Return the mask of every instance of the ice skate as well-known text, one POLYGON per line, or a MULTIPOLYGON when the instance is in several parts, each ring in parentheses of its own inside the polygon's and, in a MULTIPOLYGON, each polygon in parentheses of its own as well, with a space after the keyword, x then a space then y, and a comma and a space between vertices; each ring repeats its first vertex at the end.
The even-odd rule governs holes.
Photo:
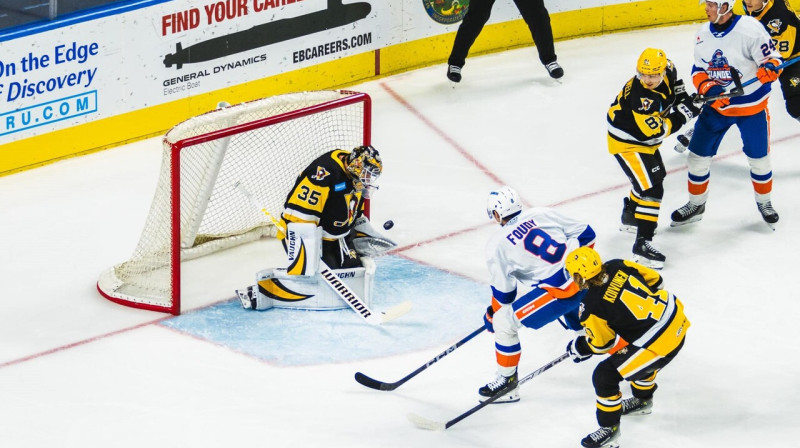
POLYGON ((631 206, 631 202, 629 198, 625 197, 627 198, 623 198, 623 210, 621 216, 621 224, 619 228, 621 232, 622 231, 632 233, 637 233, 638 227, 636 222, 634 213, 635 205, 631 206))
POLYGON ((516 402, 520 400, 516 385, 518 379, 516 371, 510 376, 504 376, 498 373, 495 379, 479 389, 480 401, 482 402, 489 398, 496 396, 499 392, 504 395, 493 402, 496 403, 505 403, 516 402), (513 387, 513 389, 508 390, 509 387, 513 387))
POLYGON ((618 448, 620 435, 619 425, 608 427, 602 427, 594 432, 587 435, 581 442, 581 446, 588 448, 618 448))
POLYGON ((451 81, 457 83, 461 81, 462 77, 461 72, 462 68, 458 66, 452 65, 448 65, 447 78, 451 81))
POLYGON ((626 399, 622 401, 622 415, 629 416, 652 414, 653 402, 652 398, 648 399, 641 399, 634 397, 626 399))
POLYGON ((763 219, 772 230, 775 230, 775 224, 779 221, 779 216, 772 206, 771 201, 769 201, 762 203, 757 203, 758 209, 761 214, 763 219))
POLYGON ((671 216, 672 222, 670 227, 674 227, 696 222, 702 219, 703 214, 705 210, 705 203, 698 205, 692 203, 692 202, 688 202, 684 206, 674 211, 671 216))
POLYGON ((559 63, 555 61, 545 65, 551 78, 558 79, 564 76, 564 71, 562 67, 558 64, 559 63))
POLYGON ((245 292, 237 290, 235 292, 240 301, 243 308, 246 309, 256 309, 256 299, 255 295, 254 286, 248 286, 245 292))
POLYGON ((681 153, 685 152, 689 145, 694 132, 694 128, 691 128, 682 135, 678 135, 676 144, 674 148, 675 152, 681 153))
POLYGON ((634 261, 642 265, 655 269, 662 269, 666 258, 663 254, 651 245, 651 241, 644 238, 637 238, 632 250, 634 257, 634 261))

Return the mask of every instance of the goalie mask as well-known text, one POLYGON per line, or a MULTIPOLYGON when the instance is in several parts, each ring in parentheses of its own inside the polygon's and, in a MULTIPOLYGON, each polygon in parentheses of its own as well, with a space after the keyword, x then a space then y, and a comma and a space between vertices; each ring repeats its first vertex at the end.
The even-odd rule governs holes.
POLYGON ((584 246, 576 249, 568 254, 565 263, 565 268, 576 283, 582 288, 587 281, 593 278, 602 272, 602 261, 600 255, 592 247, 584 246))
POLYGON ((368 198, 369 189, 373 188, 377 188, 376 182, 382 172, 382 164, 379 152, 374 147, 370 146, 360 146, 353 149, 347 158, 347 170, 355 181, 356 187, 364 191, 364 193, 368 198))
POLYGON ((522 210, 522 204, 515 190, 508 186, 504 186, 497 190, 490 192, 487 201, 487 214, 490 219, 494 219, 494 215, 493 212, 497 212, 501 219, 506 219, 518 213, 522 210))

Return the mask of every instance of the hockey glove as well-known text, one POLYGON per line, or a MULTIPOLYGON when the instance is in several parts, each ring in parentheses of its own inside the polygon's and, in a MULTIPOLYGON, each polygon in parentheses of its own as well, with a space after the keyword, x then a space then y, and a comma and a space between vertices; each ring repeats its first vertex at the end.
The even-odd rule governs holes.
POLYGON ((682 79, 678 79, 675 84, 674 89, 674 93, 676 97, 680 97, 686 95, 687 95, 686 92, 685 85, 682 79))
POLYGON ((687 104, 679 103, 673 106, 673 111, 668 117, 673 124, 673 128, 672 132, 676 131, 682 126, 692 119, 696 114, 693 110, 697 109, 693 107, 691 108, 686 105, 687 104))
POLYGON ((701 110, 702 104, 701 102, 698 103, 694 102, 698 99, 696 94, 691 95, 686 95, 678 100, 679 104, 682 104, 689 108, 693 114, 694 117, 698 116, 701 110))
POLYGON ((778 68, 780 61, 776 59, 770 59, 763 64, 759 66, 756 75, 759 80, 762 84, 765 84, 773 82, 777 80, 782 70, 778 68))
MULTIPOLYGON (((724 94, 726 93, 723 87, 719 85, 714 81, 708 80, 701 83, 699 91, 703 96, 708 97, 712 97, 724 94)), ((727 106, 731 103, 729 98, 723 98, 715 101, 711 104, 712 108, 719 109, 727 106)))
POLYGON ((716 100, 712 104, 711 102, 711 107, 718 110, 722 108, 726 107, 730 105, 730 99, 728 98, 724 98, 716 100))
POLYGON ((359 256, 375 256, 380 255, 396 247, 397 243, 378 232, 374 228, 371 224, 369 219, 362 215, 356 219, 353 231, 354 238, 353 241, 353 246, 359 256))
POLYGON ((701 95, 705 97, 711 97, 723 94, 725 92, 723 87, 715 81, 707 78, 700 82, 697 86, 697 92, 701 95))
POLYGON ((489 306, 486 311, 484 315, 484 326, 486 330, 490 333, 494 333, 493 326, 493 320, 494 310, 492 306, 489 306))
POLYGON ((581 354, 578 348, 578 343, 579 339, 585 338, 582 336, 578 336, 577 338, 569 342, 566 348, 566 352, 572 359, 574 363, 579 363, 587 360, 591 358, 592 354, 581 354))

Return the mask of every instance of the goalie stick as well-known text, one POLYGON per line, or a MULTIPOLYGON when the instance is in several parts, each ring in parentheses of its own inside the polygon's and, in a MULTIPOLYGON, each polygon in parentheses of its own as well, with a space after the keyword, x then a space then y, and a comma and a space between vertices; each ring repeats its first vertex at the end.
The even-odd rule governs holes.
POLYGON ((437 355, 426 363, 396 382, 390 383, 379 381, 367 376, 360 372, 356 372, 355 379, 358 383, 370 388, 383 391, 393 391, 403 384, 423 371, 476 336, 484 331, 484 326, 483 325, 456 343, 437 355))
MULTIPOLYGON (((326 283, 359 316, 372 325, 379 325, 396 319, 408 313, 412 307, 412 301, 405 301, 381 313, 377 313, 373 311, 343 282, 334 274, 324 261, 320 260, 320 276, 326 283)), ((266 208, 258 204, 252 194, 240 181, 235 181, 233 187, 246 197, 252 204, 269 218, 275 226, 280 226, 280 224, 274 216, 268 212, 266 208)))
POLYGON ((445 430, 509 393, 513 389, 520 386, 526 382, 548 370, 557 364, 569 358, 569 354, 564 353, 538 369, 522 378, 514 385, 508 386, 502 389, 495 395, 491 397, 451 420, 444 422, 431 420, 412 413, 408 414, 407 418, 419 428, 431 430, 445 430))
POLYGON ((413 304, 409 301, 405 301, 385 311, 378 314, 371 310, 345 283, 340 280, 321 259, 319 264, 323 267, 320 271, 320 275, 323 279, 353 310, 368 323, 375 325, 379 325, 396 319, 404 315, 410 311, 413 304))

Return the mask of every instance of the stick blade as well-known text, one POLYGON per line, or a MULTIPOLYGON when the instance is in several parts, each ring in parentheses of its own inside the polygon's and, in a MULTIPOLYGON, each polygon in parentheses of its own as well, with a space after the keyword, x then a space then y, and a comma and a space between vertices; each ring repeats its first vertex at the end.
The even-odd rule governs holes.
POLYGON ((411 301, 405 301, 383 312, 381 319, 381 323, 389 322, 398 318, 406 314, 411 310, 413 305, 411 301))
POLYGON ((408 413, 407 417, 413 424, 419 428, 428 430, 439 431, 444 431, 446 428, 446 423, 432 420, 425 418, 413 413, 408 413))
POLYGON ((369 388, 377 390, 386 391, 390 391, 395 389, 392 384, 387 383, 379 381, 367 376, 360 372, 356 372, 355 376, 355 380, 359 383, 369 388))

